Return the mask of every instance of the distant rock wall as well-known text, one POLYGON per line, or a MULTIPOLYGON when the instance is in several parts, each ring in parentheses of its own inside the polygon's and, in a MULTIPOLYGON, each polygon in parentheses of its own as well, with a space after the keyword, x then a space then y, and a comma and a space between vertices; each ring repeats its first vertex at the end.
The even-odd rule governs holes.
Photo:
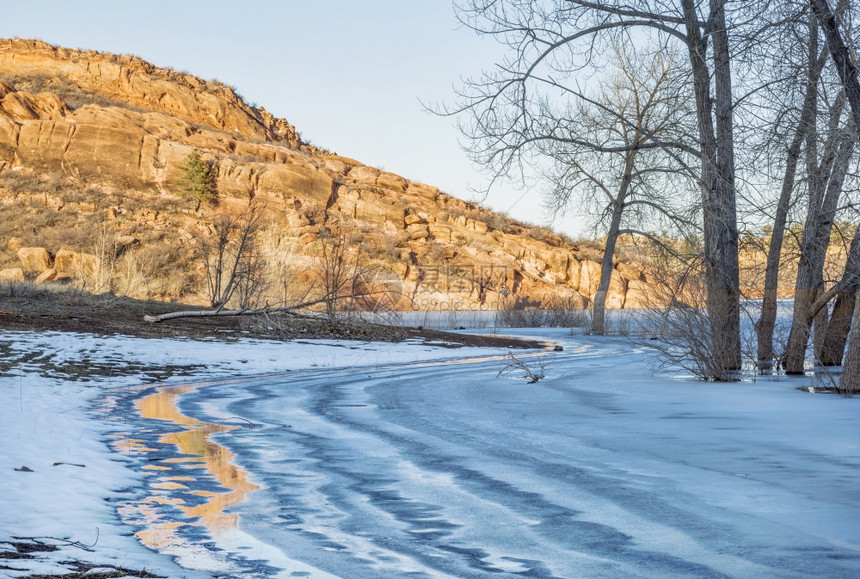
MULTIPOLYGON (((374 250, 382 271, 402 292, 401 308, 449 307, 459 309, 509 307, 586 307, 596 294, 600 263, 557 235, 545 230, 535 239, 525 227, 503 220, 471 203, 443 194, 439 189, 303 145, 292 127, 262 110, 249 107, 227 86, 155 67, 137 58, 55 48, 40 41, 0 39, 0 170, 32 170, 72 175, 84 181, 108 182, 121 187, 163 195, 176 193, 180 166, 193 149, 216 166, 219 194, 240 207, 256 198, 285 217, 291 232, 309 250, 323 227, 340 224, 365 231, 364 243, 374 250), (86 90, 116 98, 128 106, 88 104, 72 110, 59 94, 32 94, 15 87, 15 79, 29 75, 61 76, 86 90)), ((607 304, 609 308, 644 307, 649 285, 644 273, 636 265, 619 263, 613 272, 607 304)), ((31 267, 22 259, 21 273, 8 271, 3 276, 36 275, 55 268, 61 277, 69 272, 54 264, 31 267)), ((49 254, 62 248, 42 248, 49 254)))

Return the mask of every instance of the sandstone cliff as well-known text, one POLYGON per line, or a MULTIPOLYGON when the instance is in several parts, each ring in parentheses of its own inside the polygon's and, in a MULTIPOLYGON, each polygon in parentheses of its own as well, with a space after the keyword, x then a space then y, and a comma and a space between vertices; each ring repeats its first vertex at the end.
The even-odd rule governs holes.
MULTIPOLYGON (((0 40, 0 176, 28 175, 34 183, 58 182, 51 194, 7 186, 2 212, 20 212, 28 200, 56 212, 52 220, 62 220, 64 211, 112 224, 118 235, 136 231, 143 225, 189 245, 218 211, 239 211, 251 201, 262 202, 281 228, 273 247, 289 245, 298 265, 315 252, 313 241, 323 229, 337 223, 359 230, 388 280, 401 288, 400 308, 456 307, 465 309, 515 303, 521 306, 586 306, 596 291, 600 254, 594 250, 584 251, 552 232, 527 227, 425 185, 304 144, 292 125, 244 102, 229 86, 155 67, 139 58, 57 48, 37 40, 0 40), (192 214, 175 196, 180 164, 195 149, 216 167, 221 206, 192 214)), ((613 273, 608 308, 642 307, 648 282, 639 267, 619 263, 613 273)), ((35 223, 32 232, 11 217, 0 229, 0 246, 5 246, 7 266, 12 266, 9 239, 39 247, 51 245, 35 223)), ((56 261, 60 251, 86 253, 66 240, 63 247, 45 247, 56 261)), ((161 292, 161 297, 178 297, 186 288, 161 292)), ((144 251, 151 240, 142 239, 130 251, 144 251)), ((0 277, 23 275, 9 267, 0 277)), ((44 272, 55 266, 48 260, 44 272)))

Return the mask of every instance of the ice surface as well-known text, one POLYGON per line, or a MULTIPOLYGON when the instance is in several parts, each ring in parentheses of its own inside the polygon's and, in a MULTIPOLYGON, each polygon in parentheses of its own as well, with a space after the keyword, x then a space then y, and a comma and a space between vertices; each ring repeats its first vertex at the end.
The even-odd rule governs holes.
POLYGON ((9 471, 0 481, 0 542, 13 535, 65 537, 91 545, 99 537, 93 552, 43 554, 34 562, 19 562, 44 571, 71 557, 147 570, 167 576, 492 577, 522 575, 540 577, 859 576, 860 568, 860 427, 857 400, 800 391, 804 378, 725 384, 705 383, 678 376, 651 374, 647 350, 622 338, 573 336, 562 330, 520 330, 520 334, 559 341, 566 350, 523 357, 532 365, 545 364, 546 379, 530 385, 514 374, 498 377, 503 352, 385 344, 240 342, 231 344, 32 334, 0 334, 12 349, 53 352, 54 359, 72 363, 83 355, 137 360, 142 363, 199 364, 195 376, 161 407, 161 419, 145 419, 139 412, 143 400, 178 384, 136 386, 139 377, 100 378, 91 386, 42 375, 23 364, 14 376, 1 377, 0 433, 4 441, 0 464, 9 471), (166 529, 171 540, 152 553, 137 537, 166 529), (218 506, 242 479, 254 486, 237 504, 218 506), (50 465, 56 461, 86 464, 86 468, 50 465), (32 474, 11 470, 30 465, 32 474))

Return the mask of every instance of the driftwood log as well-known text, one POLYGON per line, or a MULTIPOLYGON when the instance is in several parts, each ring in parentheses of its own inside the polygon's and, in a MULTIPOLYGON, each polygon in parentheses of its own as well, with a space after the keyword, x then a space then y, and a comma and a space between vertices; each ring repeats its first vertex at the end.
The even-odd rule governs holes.
POLYGON ((294 314, 299 311, 324 302, 330 301, 331 298, 323 298, 306 302, 294 306, 254 308, 238 310, 226 310, 220 307, 215 309, 207 310, 190 310, 171 312, 158 315, 144 315, 144 322, 155 323, 176 318, 193 317, 232 316, 252 316, 269 314, 274 313, 289 313, 294 314))

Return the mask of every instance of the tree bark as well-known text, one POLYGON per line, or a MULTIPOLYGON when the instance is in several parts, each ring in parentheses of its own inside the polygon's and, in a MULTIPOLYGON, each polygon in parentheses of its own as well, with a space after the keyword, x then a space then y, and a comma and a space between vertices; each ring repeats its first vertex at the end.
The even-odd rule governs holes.
POLYGON ((831 55, 836 66, 837 72, 846 92, 854 122, 854 126, 860 128, 860 80, 858 80, 858 70, 841 35, 833 12, 830 8, 827 0, 810 0, 813 11, 826 38, 831 55))
MULTIPOLYGON (((591 332, 599 336, 605 334, 605 307, 613 269, 613 258, 622 219, 625 194, 620 194, 614 205, 612 216, 601 266, 601 275, 593 305, 591 332)), ((629 184, 629 173, 625 178, 621 189, 626 189, 629 184)), ((632 162, 630 165, 632 170, 632 162)))
POLYGON ((781 193, 775 212, 773 230, 768 250, 761 315, 755 326, 757 338, 757 361, 759 369, 768 370, 772 368, 774 357, 773 336, 777 311, 777 303, 779 272, 786 222, 795 180, 797 167, 805 132, 804 114, 802 114, 788 152, 781 193))
POLYGON ((822 346, 819 361, 826 366, 834 366, 841 365, 854 311, 855 296, 860 288, 860 228, 857 228, 852 239, 844 272, 840 285, 845 288, 837 294, 837 298, 822 346))
POLYGON ((855 330, 851 335, 839 384, 839 390, 846 395, 852 395, 860 389, 860 337, 857 336, 856 328, 860 328, 860 292, 856 292, 854 310, 852 324, 855 330))
MULTIPOLYGON (((601 266, 601 275, 594 301, 591 330, 593 334, 601 335, 605 333, 605 306, 612 275, 614 253, 621 225, 621 221, 625 208, 625 202, 631 185, 637 151, 633 150, 626 154, 624 173, 618 194, 613 203, 610 225, 607 235, 607 239, 601 266)), ((638 134, 633 140, 638 144, 639 140, 638 134)))
POLYGON ((144 321, 150 323, 156 323, 172 319, 191 317, 246 316, 261 315, 271 313, 289 313, 293 314, 301 310, 324 303, 329 299, 328 297, 309 301, 293 306, 279 307, 268 307, 252 309, 238 310, 227 310, 219 308, 208 310, 188 310, 178 311, 157 315, 144 315, 144 321))
POLYGON ((830 321, 823 341, 819 358, 820 363, 825 366, 838 366, 842 364, 844 351, 855 307, 856 289, 838 294, 830 321))
POLYGON ((729 47, 723 1, 711 0, 711 7, 714 71, 714 100, 710 99, 710 72, 707 65, 706 44, 702 38, 698 17, 693 0, 682 0, 682 4, 691 62, 699 130, 702 172, 705 277, 707 289, 707 306, 710 329, 710 342, 718 375, 715 379, 728 380, 741 366, 738 243, 732 120, 732 101, 729 47))

